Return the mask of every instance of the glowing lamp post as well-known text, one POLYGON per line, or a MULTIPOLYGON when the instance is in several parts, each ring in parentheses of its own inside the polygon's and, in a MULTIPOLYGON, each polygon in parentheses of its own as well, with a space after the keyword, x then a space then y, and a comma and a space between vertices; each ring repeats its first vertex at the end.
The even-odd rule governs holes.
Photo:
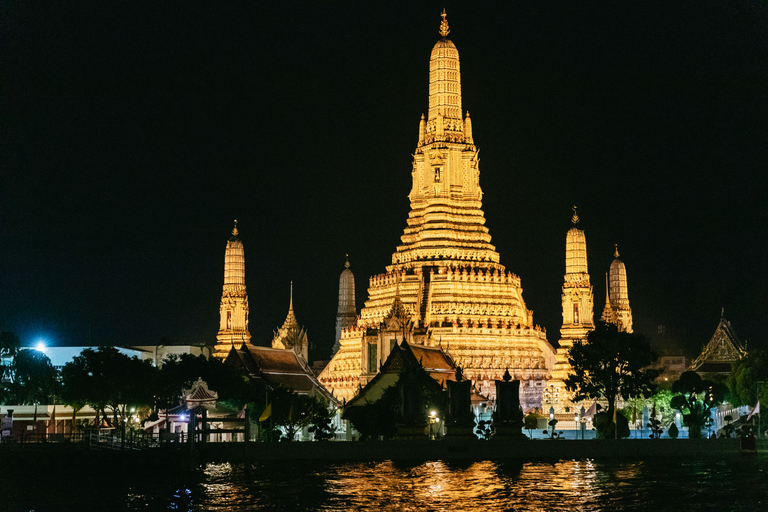
POLYGON ((435 440, 436 436, 435 427, 436 424, 439 424, 440 419, 437 415, 437 411, 431 410, 429 416, 429 424, 430 440, 435 440))

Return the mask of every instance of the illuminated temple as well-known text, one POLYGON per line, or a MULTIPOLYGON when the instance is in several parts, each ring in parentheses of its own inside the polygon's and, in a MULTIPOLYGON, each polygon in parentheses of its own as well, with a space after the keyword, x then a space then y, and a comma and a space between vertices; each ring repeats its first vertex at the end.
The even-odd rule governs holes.
POLYGON ((224 359, 231 349, 249 343, 251 338, 248 328, 248 319, 249 309, 245 281, 245 264, 244 247, 238 236, 237 221, 236 222, 226 246, 225 256, 224 283, 220 305, 220 325, 216 340, 214 356, 224 359))
POLYGON ((521 380, 521 405, 527 410, 541 406, 542 393, 555 359, 555 352, 547 340, 544 330, 533 324, 533 314, 524 303, 520 278, 505 269, 493 245, 481 207, 482 191, 479 183, 478 150, 474 143, 469 113, 463 114, 462 106, 459 55, 455 46, 447 37, 449 29, 444 13, 440 28, 441 39, 433 47, 430 60, 428 114, 421 118, 411 174, 412 186, 409 196, 411 208, 401 240, 385 272, 370 279, 367 299, 356 324, 342 331, 337 352, 318 379, 339 399, 349 400, 375 375, 396 344, 406 343, 441 348, 463 369, 464 376, 474 382, 476 391, 489 398, 495 395, 494 380, 501 379, 507 369, 514 378, 521 380))
POLYGON ((588 269, 586 237, 584 231, 577 227, 580 221, 574 205, 572 220, 573 225, 566 235, 565 272, 562 290, 562 314, 563 320, 556 360, 549 383, 544 393, 543 404, 546 413, 553 406, 556 414, 564 414, 571 405, 570 397, 565 388, 564 381, 572 370, 567 358, 574 341, 586 339, 588 333, 594 329, 593 318, 594 302, 588 269))

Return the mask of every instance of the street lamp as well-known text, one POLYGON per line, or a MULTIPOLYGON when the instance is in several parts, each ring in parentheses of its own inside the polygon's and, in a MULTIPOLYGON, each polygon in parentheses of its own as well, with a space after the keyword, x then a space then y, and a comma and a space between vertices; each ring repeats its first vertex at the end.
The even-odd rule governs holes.
POLYGON ((437 416, 437 411, 433 410, 430 411, 429 420, 429 424, 430 440, 435 440, 434 424, 439 423, 439 419, 437 416))

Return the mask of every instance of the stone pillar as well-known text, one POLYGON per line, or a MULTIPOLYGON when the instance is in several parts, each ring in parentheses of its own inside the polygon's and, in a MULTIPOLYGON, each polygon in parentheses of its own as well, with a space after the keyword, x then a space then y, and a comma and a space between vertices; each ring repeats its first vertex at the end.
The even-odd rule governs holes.
POLYGON ((522 432, 524 414, 520 408, 519 393, 520 380, 515 380, 511 381, 511 377, 508 371, 505 373, 503 381, 495 380, 496 392, 496 410, 493 416, 495 433, 492 439, 508 439, 513 438, 528 439, 522 432))
POLYGON ((446 419, 447 437, 454 439, 458 438, 467 439, 477 439, 477 436, 473 433, 474 423, 474 416, 471 410, 471 381, 463 381, 459 382, 449 381, 447 383, 448 387, 449 401, 447 418, 446 419))

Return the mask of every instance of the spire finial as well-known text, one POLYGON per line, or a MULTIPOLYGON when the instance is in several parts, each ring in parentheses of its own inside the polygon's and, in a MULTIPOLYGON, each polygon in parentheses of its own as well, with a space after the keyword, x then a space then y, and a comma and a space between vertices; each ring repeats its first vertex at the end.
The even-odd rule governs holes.
POLYGON ((609 279, 609 275, 607 271, 606 274, 606 307, 610 307, 610 294, 609 279))
POLYGON ((347 252, 345 255, 346 258, 345 267, 346 268, 348 269, 350 266, 349 260, 349 256, 347 252))
POLYGON ((573 213, 571 220, 574 226, 575 226, 579 223, 580 219, 577 212, 577 206, 575 205, 572 207, 573 213))
POLYGON ((234 227, 232 231, 232 235, 236 237, 239 233, 237 226, 238 221, 235 218, 234 223, 234 227))
POLYGON ((293 311, 293 298, 292 300, 293 284, 291 280, 290 285, 290 296, 289 311, 293 311))
POLYGON ((442 19, 439 32, 441 36, 446 37, 450 32, 447 20, 446 19, 446 14, 445 9, 444 9, 441 15, 442 19))
POLYGON ((615 250, 614 257, 617 258, 619 257, 619 253, 618 251, 617 244, 615 244, 615 250))

